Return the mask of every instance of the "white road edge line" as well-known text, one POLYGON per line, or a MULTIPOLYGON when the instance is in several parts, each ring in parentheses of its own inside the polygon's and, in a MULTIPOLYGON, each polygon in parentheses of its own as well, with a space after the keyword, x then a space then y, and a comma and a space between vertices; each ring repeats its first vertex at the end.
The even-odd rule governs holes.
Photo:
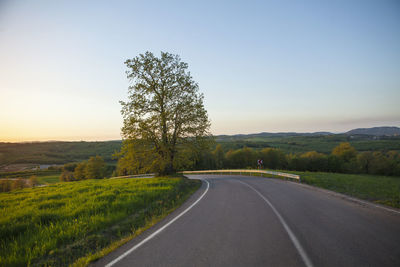
POLYGON ((345 200, 355 202, 359 204, 364 204, 365 206, 374 207, 376 208, 385 210, 389 212, 400 214, 400 211, 387 207, 381 205, 377 205, 372 202, 365 201, 342 193, 337 192, 327 189, 314 186, 307 184, 294 183, 298 186, 301 186, 306 189, 319 191, 345 200))
POLYGON ((259 195, 271 208, 275 214, 278 218, 280 222, 283 226, 289 236, 291 240, 301 257, 304 263, 307 267, 313 267, 313 265, 311 261, 307 255, 305 251, 296 237, 283 218, 280 214, 268 199, 261 194, 260 192, 250 185, 246 183, 239 180, 236 180, 239 182, 247 186, 259 195))
POLYGON ((205 191, 196 201, 173 219, 162 227, 137 244, 127 251, 106 265, 104 266, 106 267, 110 267, 117 263, 129 254, 147 242, 160 233, 178 219, 186 213, 198 203, 205 195, 208 192, 209 188, 209 182, 205 179, 203 180, 207 183, 207 187, 205 191))

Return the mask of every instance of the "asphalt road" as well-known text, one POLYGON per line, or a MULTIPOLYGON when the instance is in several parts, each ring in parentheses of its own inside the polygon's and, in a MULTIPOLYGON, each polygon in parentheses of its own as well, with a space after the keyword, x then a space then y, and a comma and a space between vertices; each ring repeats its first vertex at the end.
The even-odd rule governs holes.
POLYGON ((112 265, 117 266, 400 266, 400 213, 392 212, 369 205, 365 205, 319 190, 280 180, 256 177, 199 175, 190 177, 204 179, 202 187, 182 206, 157 225, 95 263, 96 266, 112 265))

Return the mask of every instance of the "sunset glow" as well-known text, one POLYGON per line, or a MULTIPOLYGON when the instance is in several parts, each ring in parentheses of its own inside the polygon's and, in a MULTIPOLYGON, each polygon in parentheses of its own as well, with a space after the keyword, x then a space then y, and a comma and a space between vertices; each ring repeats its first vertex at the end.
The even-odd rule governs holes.
POLYGON ((320 131, 343 132, 357 127, 400 126, 400 15, 400 5, 395 1, 385 1, 385 5, 377 1, 325 2, 318 5, 309 3, 255 2, 251 5, 227 2, 158 3, 155 10, 153 3, 140 1, 112 3, 104 2, 94 4, 78 1, 3 1, 0 5, 0 141, 91 140, 110 140, 121 139, 122 120, 119 101, 126 99, 129 84, 125 74, 124 61, 148 50, 158 55, 162 50, 177 54, 187 63, 195 81, 199 83, 212 124, 212 134, 231 134, 263 132, 309 132, 320 131))

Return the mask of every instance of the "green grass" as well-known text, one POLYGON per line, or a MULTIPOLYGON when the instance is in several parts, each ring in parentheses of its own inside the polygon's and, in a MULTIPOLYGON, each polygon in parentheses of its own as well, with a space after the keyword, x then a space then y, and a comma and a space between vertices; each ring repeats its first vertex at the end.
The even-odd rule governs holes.
POLYGON ((64 183, 59 183, 40 188, 26 189, 0 194, 0 266, 23 266, 30 265, 63 266, 72 264, 79 259, 80 265, 84 265, 98 256, 102 256, 111 249, 121 244, 170 212, 178 206, 192 193, 199 187, 200 182, 181 178, 149 178, 145 179, 114 179, 92 180, 64 183))
POLYGON ((60 182, 60 175, 50 175, 46 176, 42 176, 38 177, 37 178, 40 184, 52 184, 60 182))
POLYGON ((0 167, 2 165, 22 163, 39 164, 63 164, 69 162, 77 162, 86 160, 93 156, 99 155, 108 163, 115 162, 112 157, 113 153, 120 150, 122 141, 85 142, 66 142, 58 141, 56 142, 44 142, 22 143, 4 143, 0 142, 0 167))
POLYGON ((310 172, 284 171, 282 172, 294 173, 300 175, 302 182, 315 186, 330 190, 373 202, 390 206, 400 208, 400 177, 394 177, 370 175, 329 173, 317 172, 310 172))

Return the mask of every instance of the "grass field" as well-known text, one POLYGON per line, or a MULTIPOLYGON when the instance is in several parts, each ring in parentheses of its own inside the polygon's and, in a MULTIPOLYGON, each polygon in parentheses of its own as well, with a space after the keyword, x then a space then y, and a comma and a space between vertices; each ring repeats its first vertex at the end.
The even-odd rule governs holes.
POLYGON ((154 178, 150 179, 116 179, 86 180, 77 182, 59 183, 40 188, 26 189, 0 194, 0 266, 23 266, 30 265, 63 266, 72 264, 78 260, 80 265, 85 265, 90 260, 103 255, 111 247, 121 244, 121 240, 127 240, 167 214, 178 206, 192 193, 199 187, 200 182, 181 178, 154 178))
POLYGON ((379 176, 371 175, 348 174, 313 172, 300 172, 286 171, 284 172, 294 173, 300 175, 302 182, 315 186, 341 193, 377 203, 399 208, 400 208, 400 177, 379 176))
POLYGON ((112 158, 112 154, 120 150, 122 142, 118 141, 90 142, 63 142, 44 142, 22 143, 0 143, 0 170, 2 165, 27 163, 32 164, 63 164, 69 162, 77 162, 89 159, 89 157, 98 155, 102 157, 107 163, 114 162, 112 158))
POLYGON ((40 177, 43 176, 47 176, 60 175, 61 173, 61 171, 57 170, 29 170, 27 171, 7 172, 0 172, 0 178, 22 178, 27 179, 31 177, 32 176, 40 177))
POLYGON ((54 175, 42 176, 37 177, 38 180, 40 184, 52 184, 60 182, 60 175, 58 174, 54 175))

